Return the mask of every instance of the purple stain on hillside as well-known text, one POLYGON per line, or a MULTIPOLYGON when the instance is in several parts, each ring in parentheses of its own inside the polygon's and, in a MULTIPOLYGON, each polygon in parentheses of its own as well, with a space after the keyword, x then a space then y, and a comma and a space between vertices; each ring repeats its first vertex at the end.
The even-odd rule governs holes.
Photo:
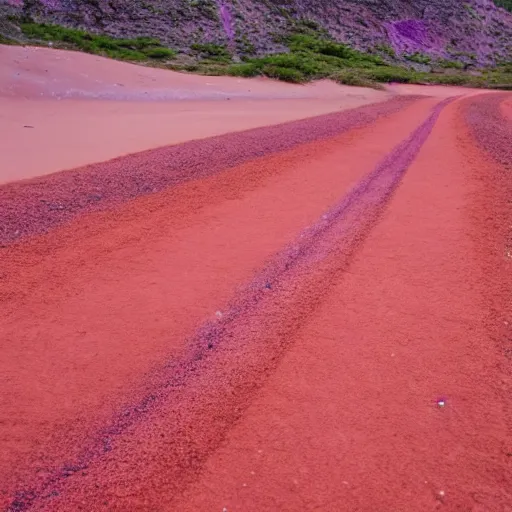
POLYGON ((229 8, 223 0, 217 0, 217 5, 218 5, 224 30, 229 41, 231 42, 234 40, 235 32, 234 34, 233 22, 229 8))
POLYGON ((393 27, 396 35, 402 38, 404 38, 419 44, 425 44, 427 41, 427 29, 423 21, 417 20, 403 20, 393 23, 393 27))
POLYGON ((390 41, 397 52, 402 53, 412 47, 421 47, 425 45, 427 32, 424 22, 417 20, 403 20, 386 24, 386 27, 390 41))
POLYGON ((429 51, 433 49, 441 49, 442 45, 440 41, 431 34, 425 22, 418 20, 410 19, 408 20, 402 20, 386 24, 385 26, 387 30, 389 39, 395 51, 400 54, 407 53, 429 51))

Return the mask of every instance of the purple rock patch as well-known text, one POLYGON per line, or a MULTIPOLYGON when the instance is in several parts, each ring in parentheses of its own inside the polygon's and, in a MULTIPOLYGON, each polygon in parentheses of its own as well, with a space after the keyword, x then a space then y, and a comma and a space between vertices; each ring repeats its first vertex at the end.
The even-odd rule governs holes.
POLYGON ((395 51, 400 54, 406 53, 430 51, 434 48, 441 49, 442 45, 430 32, 425 22, 418 20, 411 19, 407 20, 402 20, 386 24, 385 26, 387 30, 389 39, 395 51))
POLYGON ((228 7, 223 0, 217 0, 218 5, 222 23, 224 30, 229 41, 232 42, 234 39, 235 34, 233 26, 233 23, 230 11, 228 7))

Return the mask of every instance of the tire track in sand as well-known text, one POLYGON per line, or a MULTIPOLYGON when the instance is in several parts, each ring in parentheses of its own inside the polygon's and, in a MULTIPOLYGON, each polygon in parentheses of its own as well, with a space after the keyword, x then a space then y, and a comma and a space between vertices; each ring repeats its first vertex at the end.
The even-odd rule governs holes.
POLYGON ((443 111, 436 126, 405 175, 396 194, 350 264, 349 271, 337 276, 317 309, 293 336, 289 349, 220 446, 207 460, 195 481, 163 511, 204 512, 226 509, 230 512, 284 511, 359 512, 508 511, 512 502, 511 429, 511 321, 512 259, 507 258, 504 243, 512 224, 510 173, 474 143, 473 129, 493 130, 483 114, 480 127, 469 126, 464 107, 484 99, 475 97, 451 104, 443 111))
POLYGON ((236 297, 219 320, 205 324, 190 342, 189 354, 177 362, 171 362, 152 378, 152 391, 140 402, 125 410, 86 447, 78 459, 58 469, 38 484, 18 491, 9 506, 9 512, 82 509, 89 510, 148 510, 169 500, 194 476, 207 456, 221 441, 226 429, 238 419, 254 391, 259 387, 287 348, 287 337, 303 323, 323 297, 333 274, 343 271, 381 214, 409 166, 428 137, 442 109, 450 100, 446 100, 435 107, 427 120, 391 152, 384 161, 314 225, 304 231, 296 242, 282 252, 236 297), (142 492, 150 476, 160 480, 158 496, 142 492))
POLYGON ((0 453, 1 510, 8 505, 6 500, 20 484, 78 457, 80 447, 125 405, 139 401, 149 389, 145 377, 150 370, 180 356, 199 325, 219 309, 223 310, 237 289, 252 279, 271 257, 296 238, 303 228, 312 224, 417 127, 439 100, 427 99, 363 128, 266 157, 258 158, 205 179, 197 180, 134 200, 107 211, 87 214, 46 234, 2 249, 0 343, 3 356, 0 367, 4 392, 0 400, 0 434, 5 449, 0 453))
POLYGON ((394 98, 381 104, 373 104, 346 111, 241 132, 237 132, 141 152, 112 160, 21 182, 8 183, 0 187, 0 248, 19 241, 28 236, 42 234, 85 213, 104 210, 143 195, 153 194, 172 186, 211 176, 229 167, 241 164, 257 157, 284 151, 305 143, 323 140, 340 134, 352 129, 370 125, 380 118, 388 116, 405 108, 422 97, 405 96, 394 98))

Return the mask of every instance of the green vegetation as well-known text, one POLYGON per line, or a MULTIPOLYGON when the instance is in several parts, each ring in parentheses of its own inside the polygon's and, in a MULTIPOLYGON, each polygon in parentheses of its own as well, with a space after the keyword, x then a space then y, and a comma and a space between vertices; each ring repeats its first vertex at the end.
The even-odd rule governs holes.
POLYGON ((462 69, 464 68, 464 64, 459 61, 455 61, 444 59, 440 59, 436 61, 436 65, 442 68, 449 69, 449 68, 454 69, 462 69))
POLYGON ((502 7, 506 9, 511 12, 512 12, 512 0, 494 0, 494 2, 497 6, 502 7))
POLYGON ((13 40, 6 37, 1 34, 0 35, 0 44, 6 45, 10 45, 17 44, 13 40))
MULTIPOLYGON (((489 70, 482 70, 481 76, 475 76, 462 72, 464 65, 460 62, 441 59, 434 64, 440 68, 450 69, 450 73, 436 72, 420 72, 405 66, 391 65, 384 62, 381 57, 356 51, 346 45, 304 34, 294 34, 286 40, 291 53, 270 55, 258 58, 247 59, 244 63, 229 66, 224 72, 236 76, 248 77, 261 75, 297 83, 323 78, 330 78, 344 84, 378 88, 380 83, 410 83, 460 85, 509 89, 512 82, 512 69, 510 64, 489 70)), ((418 54, 408 55, 408 60, 424 64, 431 63, 429 56, 418 54)))
POLYGON ((380 44, 375 47, 375 51, 376 50, 385 54, 392 58, 396 58, 396 54, 393 48, 389 45, 384 44, 380 44))
MULTIPOLYGON (((512 73, 509 67, 503 66, 498 69, 483 71, 481 76, 474 76, 461 72, 463 64, 455 61, 441 60, 436 63, 440 68, 450 68, 450 74, 426 72, 419 72, 407 67, 386 64, 379 56, 359 52, 346 45, 304 34, 295 34, 289 37, 287 44, 291 53, 264 56, 259 58, 247 59, 244 63, 231 65, 227 68, 226 73, 236 76, 248 77, 262 75, 296 83, 323 78, 330 78, 344 84, 351 85, 378 87, 380 83, 413 83, 459 85, 466 85, 476 87, 494 87, 507 88, 512 82, 512 73), (451 70, 459 70, 456 74, 451 70)), ((409 55, 409 60, 426 64, 431 62, 430 57, 420 54, 409 55)))
POLYGON ((191 49, 198 53, 200 57, 205 58, 210 61, 218 62, 231 63, 232 57, 230 53, 225 46, 211 43, 201 44, 203 43, 195 43, 191 45, 191 49))
MULTIPOLYGON (((280 39, 288 48, 290 52, 256 57, 242 57, 243 62, 234 64, 229 49, 222 45, 211 43, 195 43, 190 47, 195 58, 188 61, 169 61, 176 55, 174 51, 163 46, 158 39, 143 37, 132 39, 119 39, 55 25, 38 24, 30 22, 20 23, 24 36, 32 41, 43 43, 53 42, 56 46, 75 49, 123 60, 151 63, 173 69, 210 75, 230 75, 244 77, 265 76, 289 82, 300 83, 323 78, 329 78, 344 84, 379 88, 379 84, 388 82, 462 85, 508 89, 512 88, 512 65, 507 63, 490 70, 481 70, 477 77, 463 72, 464 64, 455 60, 440 59, 434 62, 426 55, 418 53, 405 56, 408 61, 432 66, 437 72, 419 72, 409 66, 387 63, 380 55, 361 52, 326 37, 319 26, 311 20, 302 20, 291 35, 280 39)), ((396 57, 392 48, 382 44, 374 50, 391 58, 396 57)), ((0 43, 14 43, 4 37, 0 43)), ((248 40, 247 47, 253 51, 248 40)))
POLYGON ((256 51, 255 46, 251 43, 246 34, 241 35, 237 35, 236 40, 236 45, 239 51, 243 55, 254 55, 256 51))
POLYGON ((266 76, 284 81, 295 83, 300 83, 304 81, 304 74, 300 70, 294 69, 290 67, 285 67, 277 65, 267 64, 261 70, 262 74, 266 75, 266 76))
POLYGON ((93 34, 80 30, 68 28, 56 25, 40 24, 28 22, 19 24, 23 33, 27 38, 44 42, 62 43, 76 49, 89 53, 107 56, 115 59, 131 61, 144 61, 150 59, 160 60, 173 58, 176 52, 161 45, 158 39, 147 37, 140 37, 133 39, 119 39, 104 35, 93 34))
POLYGON ((176 53, 175 51, 165 47, 155 47, 151 48, 147 48, 144 52, 145 55, 151 59, 170 59, 175 57, 176 53))
POLYGON ((431 58, 427 55, 417 52, 416 53, 410 54, 403 56, 408 60, 419 64, 423 64, 427 65, 431 62, 431 58))
POLYGON ((361 73, 356 70, 349 70, 351 69, 341 71, 331 76, 330 78, 337 82, 341 84, 353 86, 364 87, 368 87, 376 89, 381 89, 382 85, 361 73))
MULTIPOLYGON (((304 34, 294 34, 288 38, 287 43, 290 49, 289 53, 269 55, 263 57, 248 59, 244 63, 231 65, 227 71, 231 75, 248 77, 262 75, 293 82, 303 82, 314 79, 336 76, 343 76, 345 80, 356 80, 354 73, 341 73, 341 71, 349 69, 371 69, 386 65, 380 56, 360 53, 346 45, 304 34)), ((360 79, 366 81, 365 77, 360 79)))

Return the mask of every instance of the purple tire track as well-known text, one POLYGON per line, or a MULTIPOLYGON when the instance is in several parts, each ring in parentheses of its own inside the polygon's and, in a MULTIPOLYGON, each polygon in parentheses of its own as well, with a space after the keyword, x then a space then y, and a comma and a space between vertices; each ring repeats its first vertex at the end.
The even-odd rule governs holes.
POLYGON ((360 128, 375 122, 378 118, 395 113, 415 102, 418 97, 398 97, 383 103, 364 106, 356 109, 237 133, 233 133, 142 152, 108 161, 25 181, 10 183, 0 186, 0 247, 20 240, 27 236, 43 234, 55 227, 71 220, 84 213, 103 210, 143 195, 151 194, 187 181, 204 178, 249 160, 287 150, 302 144, 329 138, 355 128, 360 128))
POLYGON ((260 273, 244 288, 238 291, 220 320, 206 322, 189 342, 188 354, 179 360, 170 361, 159 370, 147 376, 149 393, 136 403, 125 406, 106 428, 101 429, 87 445, 78 459, 58 468, 48 468, 49 476, 44 481, 19 489, 7 511, 53 510, 54 502, 63 493, 82 494, 80 500, 89 499, 88 490, 121 485, 124 479, 116 474, 116 460, 130 461, 134 469, 145 461, 131 459, 130 440, 142 438, 152 444, 161 438, 152 426, 152 420, 163 414, 174 417, 172 427, 164 434, 173 440, 166 447, 167 459, 172 455, 174 466, 169 479, 177 492, 186 472, 198 470, 212 448, 218 445, 229 426, 240 417, 255 391, 261 385, 290 345, 290 333, 302 325, 335 281, 334 276, 345 269, 379 218, 431 131, 444 106, 452 100, 446 100, 434 108, 429 118, 391 152, 376 168, 312 226, 304 230, 294 243, 276 255, 260 273), (223 412, 222 421, 216 418, 215 422, 195 422, 205 404, 223 412), (86 469, 94 483, 86 487, 80 474, 86 469))

